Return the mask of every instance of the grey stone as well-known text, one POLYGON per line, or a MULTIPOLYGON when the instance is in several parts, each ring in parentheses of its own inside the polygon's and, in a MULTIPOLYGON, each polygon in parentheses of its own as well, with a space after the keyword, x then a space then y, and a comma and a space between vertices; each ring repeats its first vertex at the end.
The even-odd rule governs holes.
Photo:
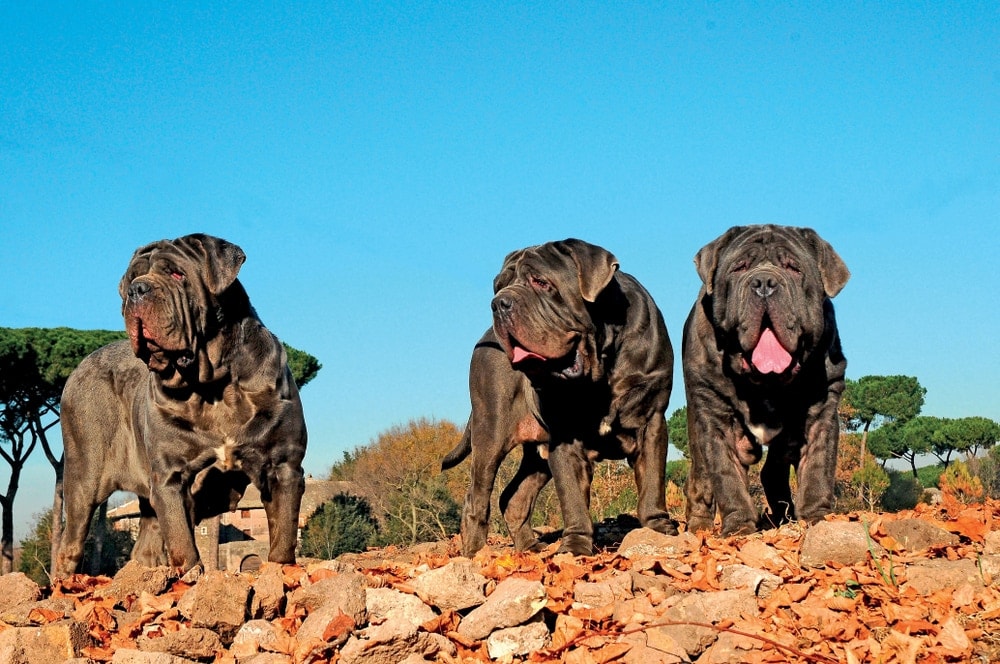
POLYGON ((487 648, 489 655, 492 659, 499 659, 510 656, 526 655, 545 647, 550 635, 545 623, 540 621, 536 621, 527 624, 498 630, 490 634, 487 640, 487 648))
POLYGON ((118 648, 114 653, 112 657, 112 664, 189 664, 192 660, 161 652, 151 652, 125 648, 118 648))
MULTIPOLYGON (((670 598, 677 601, 663 613, 663 619, 680 623, 687 622, 715 624, 724 620, 738 618, 743 615, 756 615, 758 609, 755 594, 749 590, 725 590, 715 592, 691 593, 679 598, 670 598)), ((651 640, 656 636, 669 637, 681 647, 692 658, 697 657, 717 639, 719 633, 713 629, 694 625, 678 624, 651 628, 651 640)))
POLYGON ((309 613, 321 607, 335 607, 348 616, 358 625, 363 625, 367 620, 366 597, 366 581, 364 576, 354 571, 349 571, 322 580, 316 583, 302 587, 289 594, 288 603, 291 608, 305 608, 309 613))
POLYGON ((91 645, 88 626, 82 622, 70 619, 66 619, 38 627, 13 627, 0 631, 0 662, 7 664, 36 664, 40 662, 59 662, 80 656, 82 649, 91 645))
POLYGON ((135 561, 130 561, 117 572, 110 584, 95 591, 94 596, 99 598, 108 597, 121 601, 131 596, 138 597, 144 592, 154 595, 158 595, 166 591, 172 581, 175 577, 170 568, 165 566, 150 568, 142 565, 135 561))
POLYGON ((203 627, 214 631, 225 644, 229 644, 239 629, 248 618, 251 588, 249 580, 244 576, 222 571, 211 570, 206 572, 201 576, 196 585, 187 592, 178 606, 179 610, 189 618, 193 627, 203 627))
POLYGON ((500 582, 484 604, 475 609, 462 620, 457 630, 460 635, 473 639, 483 639, 495 630, 522 624, 528 621, 544 607, 547 601, 547 594, 541 582, 512 577, 500 582))
POLYGON ((879 558, 884 551, 881 546, 872 540, 863 524, 856 522, 834 521, 821 521, 808 528, 802 540, 799 558, 800 564, 805 567, 820 567, 830 562, 848 566, 858 564, 866 561, 871 550, 879 558))
POLYGON ((1000 554, 1000 530, 992 530, 985 535, 983 553, 987 555, 996 554, 1000 554))
POLYGON ((946 589, 955 589, 964 585, 970 585, 975 588, 982 588, 984 584, 981 572, 975 561, 966 559, 956 560, 937 559, 926 561, 918 561, 906 567, 906 582, 903 587, 912 589, 922 595, 929 595, 939 590, 946 589))
POLYGON ((780 577, 765 571, 744 565, 737 564, 727 566, 722 569, 721 578, 724 589, 749 589, 759 597, 766 598, 783 582, 780 577))
POLYGON ((274 650, 280 641, 277 629, 270 621, 261 619, 256 619, 247 622, 240 628, 234 638, 229 652, 239 660, 251 657, 261 651, 274 650))
POLYGON ((285 605, 286 597, 284 587, 282 565, 269 562, 262 566, 252 584, 253 594, 251 609, 251 616, 271 620, 281 615, 285 605))
POLYGON ((238 658, 239 664, 293 664, 293 660, 291 656, 278 653, 264 652, 245 658, 238 658))
POLYGON ((190 628, 172 632, 168 632, 158 637, 139 636, 136 640, 137 649, 148 652, 161 652, 193 660, 211 660, 215 658, 216 653, 224 649, 218 635, 214 632, 205 628, 190 628))
POLYGON ((624 573, 613 576, 606 580, 598 582, 577 582, 574 586, 574 600, 586 606, 596 608, 623 601, 632 597, 632 576, 624 573))
POLYGON ((618 554, 627 559, 632 559, 646 557, 676 557, 692 551, 697 544, 698 538, 692 534, 686 533, 674 536, 663 534, 647 528, 639 528, 628 533, 623 539, 618 549, 618 554))
POLYGON ((452 656, 456 652, 453 644, 441 635, 421 632, 409 621, 397 619, 390 619, 384 623, 367 628, 358 635, 352 637, 340 651, 338 662, 342 664, 396 664, 405 661, 415 655, 423 659, 434 657, 442 652, 452 656))
POLYGON ((477 572, 473 562, 467 559, 457 559, 437 569, 427 571, 413 579, 412 584, 418 596, 424 601, 443 610, 453 610, 458 611, 481 605, 486 599, 484 592, 486 578, 477 572))
POLYGON ((366 593, 366 603, 369 622, 394 618, 406 619, 417 627, 435 618, 437 614, 416 596, 408 594, 389 588, 367 588, 366 593))
POLYGON ((959 538, 946 530, 922 519, 910 518, 887 522, 884 526, 886 533, 894 539, 905 549, 909 551, 917 551, 933 547, 953 546, 959 544, 959 538))
POLYGON ((38 601, 41 597, 40 587, 26 575, 20 571, 0 576, 0 613, 4 613, 10 609, 25 603, 38 601))
POLYGON ((64 597, 59 597, 38 601, 30 601, 13 606, 6 610, 0 611, 0 621, 8 625, 25 627, 37 624, 36 620, 32 618, 32 611, 39 609, 61 613, 65 619, 71 616, 75 608, 73 599, 64 597))

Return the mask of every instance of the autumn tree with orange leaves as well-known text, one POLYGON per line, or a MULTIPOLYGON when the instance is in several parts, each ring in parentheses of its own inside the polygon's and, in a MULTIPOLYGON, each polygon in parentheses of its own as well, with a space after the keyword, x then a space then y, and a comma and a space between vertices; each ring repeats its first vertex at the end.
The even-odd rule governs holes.
POLYGON ((360 446, 345 454, 344 460, 331 468, 330 479, 353 482, 356 493, 367 500, 378 523, 377 543, 406 545, 447 538, 458 531, 460 520, 460 504, 455 495, 465 490, 460 486, 461 478, 440 473, 441 458, 460 441, 461 432, 455 424, 444 420, 421 419, 410 421, 406 426, 394 426, 366 445, 360 446))

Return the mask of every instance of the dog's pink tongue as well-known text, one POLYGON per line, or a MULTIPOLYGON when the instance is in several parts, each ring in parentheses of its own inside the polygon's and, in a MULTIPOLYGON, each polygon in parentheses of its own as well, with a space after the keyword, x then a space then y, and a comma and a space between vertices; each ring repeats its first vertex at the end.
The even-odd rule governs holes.
POLYGON ((782 373, 792 364, 792 357, 780 343, 770 328, 765 328, 752 354, 753 365, 762 373, 782 373))
POLYGON ((515 345, 512 350, 513 352, 512 363, 516 364, 525 360, 532 359, 545 361, 544 357, 540 355, 527 350, 527 349, 515 345))

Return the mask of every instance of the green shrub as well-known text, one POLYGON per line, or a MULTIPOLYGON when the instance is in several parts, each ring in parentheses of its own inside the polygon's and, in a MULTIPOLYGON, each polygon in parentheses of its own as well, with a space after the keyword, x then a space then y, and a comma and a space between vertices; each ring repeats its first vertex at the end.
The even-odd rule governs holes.
POLYGON ((923 484, 909 472, 890 471, 888 474, 889 478, 889 484, 881 500, 882 506, 886 511, 895 512, 903 510, 913 509, 920 501, 924 488, 923 484))
POLYGON ((677 486, 681 488, 685 487, 690 470, 690 461, 686 459, 672 461, 668 461, 666 465, 666 482, 672 482, 677 486))
POLYGON ((979 477, 973 474, 966 463, 957 461, 950 464, 941 477, 939 484, 942 492, 950 495, 964 504, 973 504, 982 501, 985 493, 984 487, 979 477))
POLYGON ((883 468, 870 459, 866 459, 863 467, 852 475, 850 483, 852 489, 862 502, 865 509, 875 511, 885 493, 890 485, 890 477, 883 468))
MULTIPOLYGON (((97 522, 102 510, 98 508, 95 512, 84 547, 84 555, 79 567, 79 572, 112 575, 127 563, 135 542, 130 533, 113 529, 109 520, 105 522, 103 543, 100 549, 101 559, 95 566, 94 561, 97 550, 95 542, 97 522)), ((32 534, 21 541, 22 550, 18 569, 40 585, 45 586, 49 584, 48 572, 51 568, 51 551, 52 509, 36 514, 32 534)))
POLYGON ((980 480, 985 493, 989 498, 1000 499, 1000 446, 995 446, 990 449, 987 455, 979 459, 977 474, 980 480))
MULTIPOLYGON (((924 466, 917 469, 918 478, 921 485, 926 488, 937 488, 939 485, 939 479, 945 469, 943 464, 933 464, 935 465, 924 466)), ((910 476, 912 479, 912 472, 910 476)))
POLYGON ((372 516, 369 504, 362 498, 345 494, 340 494, 319 507, 309 519, 302 532, 300 552, 302 556, 326 559, 332 559, 343 553, 352 552, 362 552, 374 540, 376 532, 376 522, 372 516))

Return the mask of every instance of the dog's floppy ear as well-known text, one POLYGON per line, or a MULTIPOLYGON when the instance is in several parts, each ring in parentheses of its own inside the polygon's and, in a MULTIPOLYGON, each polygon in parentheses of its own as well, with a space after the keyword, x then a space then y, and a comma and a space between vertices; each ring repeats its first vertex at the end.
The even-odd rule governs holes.
POLYGON ((713 290, 713 284, 720 253, 734 238, 746 229, 742 226, 737 226, 729 229, 722 235, 699 250, 694 259, 696 269, 704 285, 707 294, 711 294, 713 290))
POLYGON ((195 246, 200 246, 204 253, 206 265, 205 284, 214 295, 219 295, 231 286, 236 279, 240 269, 246 259, 246 255, 240 247, 223 239, 203 234, 194 234, 179 238, 177 242, 185 242, 195 246))
POLYGON ((599 295, 608 285, 614 277, 619 267, 619 263, 616 257, 604 248, 576 239, 571 238, 558 243, 565 252, 569 253, 576 265, 581 295, 586 302, 594 302, 599 295))
POLYGON ((800 228, 798 230, 814 255, 817 261, 826 295, 831 298, 837 295, 842 289, 850 278, 850 273, 845 263, 829 243, 823 239, 812 228, 800 228))

